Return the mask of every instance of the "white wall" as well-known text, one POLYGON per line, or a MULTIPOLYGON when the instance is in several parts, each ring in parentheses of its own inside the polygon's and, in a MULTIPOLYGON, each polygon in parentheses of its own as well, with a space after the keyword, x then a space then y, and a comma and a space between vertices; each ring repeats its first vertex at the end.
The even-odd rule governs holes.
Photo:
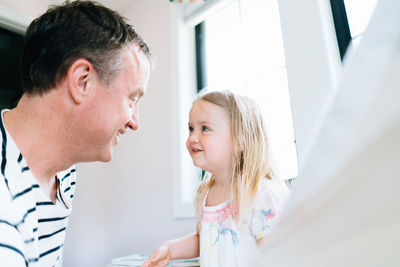
MULTIPOLYGON (((173 102, 174 98, 172 84, 171 55, 172 45, 170 23, 170 2, 157 0, 105 0, 100 2, 121 12, 130 22, 150 46, 157 62, 156 68, 151 75, 147 94, 140 106, 140 124, 139 131, 129 133, 123 136, 114 152, 114 160, 110 163, 93 163, 77 164, 77 187, 64 250, 64 267, 95 266, 103 266, 110 262, 111 258, 134 253, 149 253, 164 241, 194 231, 196 226, 194 220, 173 220, 173 197, 172 193, 173 169, 172 153, 174 149, 172 142, 173 102)), ((0 0, 0 4, 17 12, 26 17, 33 18, 44 12, 49 4, 63 2, 55 0, 16 1, 12 0, 0 0)))
POLYGON ((22 1, 4 0, 0 0, 0 5, 1 5, 14 11, 22 16, 28 17, 28 18, 32 19, 44 12, 48 6, 52 4, 62 2, 59 0, 46 0, 38 1, 40 0, 28 1, 22 1))
POLYGON ((77 169, 79 178, 73 214, 71 218, 65 246, 64 267, 77 266, 101 266, 109 262, 111 258, 132 253, 149 253, 164 241, 194 231, 196 226, 194 220, 173 220, 173 199, 172 190, 173 172, 172 151, 177 148, 172 147, 172 110, 173 92, 171 75, 170 2, 155 0, 137 0, 128 2, 117 9, 131 22, 139 33, 150 46, 157 61, 157 67, 151 75, 147 94, 140 106, 140 129, 122 137, 114 152, 114 160, 107 164, 99 163, 79 164, 77 169))

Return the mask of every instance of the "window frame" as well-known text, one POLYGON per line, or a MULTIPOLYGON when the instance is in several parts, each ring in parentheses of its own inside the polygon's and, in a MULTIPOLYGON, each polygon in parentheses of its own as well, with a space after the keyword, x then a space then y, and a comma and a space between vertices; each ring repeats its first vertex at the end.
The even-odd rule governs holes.
POLYGON ((13 32, 24 35, 29 25, 32 20, 32 18, 28 17, 16 12, 13 10, 1 4, 0 5, 0 27, 1 27, 13 32))
POLYGON ((205 21, 202 21, 202 22, 196 25, 195 28, 195 33, 196 55, 196 65, 197 87, 197 92, 199 92, 203 89, 207 87, 207 74, 206 53, 205 28, 205 21))
POLYGON ((341 59, 343 61, 346 51, 350 44, 352 39, 346 10, 344 0, 330 0, 330 2, 335 31, 339 50, 341 59))
MULTIPOLYGON (((23 40, 27 29, 30 23, 31 19, 1 4, 0 5, 0 28, 5 32, 2 32, 11 38, 11 39, 18 43, 17 47, 13 47, 14 50, 15 48, 19 54, 23 46, 23 40)), ((12 86, 11 91, 9 86, 8 89, 4 89, 0 88, 0 95, 4 98, 0 102, 0 109, 8 108, 6 109, 12 108, 16 106, 22 94, 22 88, 20 88, 20 81, 14 79, 17 77, 6 77, 11 82, 12 86), (15 89, 18 91, 13 91, 15 89)), ((11 70, 16 67, 21 63, 18 62, 16 66, 11 66, 7 65, 7 69, 11 70)), ((19 72, 18 72, 17 76, 19 77, 19 72)))

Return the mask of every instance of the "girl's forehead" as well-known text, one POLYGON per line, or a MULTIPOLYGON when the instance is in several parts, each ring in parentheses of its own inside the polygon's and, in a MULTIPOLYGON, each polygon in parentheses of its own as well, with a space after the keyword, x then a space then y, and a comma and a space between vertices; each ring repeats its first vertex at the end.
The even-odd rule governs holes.
POLYGON ((191 110, 194 111, 198 111, 206 113, 219 112, 223 111, 224 112, 226 111, 221 107, 213 103, 207 101, 201 100, 197 100, 193 105, 191 110))
POLYGON ((215 104, 206 101, 200 100, 196 102, 195 102, 191 109, 190 114, 191 119, 194 119, 202 121, 221 121, 228 122, 229 124, 230 119, 228 114, 226 110, 223 108, 215 104))

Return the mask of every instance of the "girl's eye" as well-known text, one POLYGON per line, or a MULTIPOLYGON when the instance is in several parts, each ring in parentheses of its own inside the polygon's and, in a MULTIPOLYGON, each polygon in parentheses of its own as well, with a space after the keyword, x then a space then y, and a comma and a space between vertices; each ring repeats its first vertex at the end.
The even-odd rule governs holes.
POLYGON ((189 126, 188 128, 190 133, 191 132, 193 131, 193 128, 189 126))
POLYGON ((206 126, 202 126, 202 131, 206 131, 205 132, 209 131, 209 128, 206 126))

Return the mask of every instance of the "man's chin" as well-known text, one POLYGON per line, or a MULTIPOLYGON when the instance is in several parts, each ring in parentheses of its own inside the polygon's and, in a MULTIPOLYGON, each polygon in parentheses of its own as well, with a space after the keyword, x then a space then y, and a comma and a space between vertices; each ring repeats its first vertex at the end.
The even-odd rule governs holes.
POLYGON ((103 159, 102 162, 110 162, 111 161, 113 157, 113 153, 111 152, 108 156, 103 159))
POLYGON ((105 162, 110 162, 112 160, 113 156, 113 150, 111 147, 110 150, 101 154, 96 161, 105 162))
POLYGON ((108 158, 110 159, 107 159, 97 160, 104 163, 107 163, 111 161, 112 159, 112 157, 108 158))
POLYGON ((105 155, 92 157, 88 157, 82 158, 76 162, 82 162, 102 162, 106 163, 111 161, 113 156, 112 157, 112 153, 109 155, 105 155))

